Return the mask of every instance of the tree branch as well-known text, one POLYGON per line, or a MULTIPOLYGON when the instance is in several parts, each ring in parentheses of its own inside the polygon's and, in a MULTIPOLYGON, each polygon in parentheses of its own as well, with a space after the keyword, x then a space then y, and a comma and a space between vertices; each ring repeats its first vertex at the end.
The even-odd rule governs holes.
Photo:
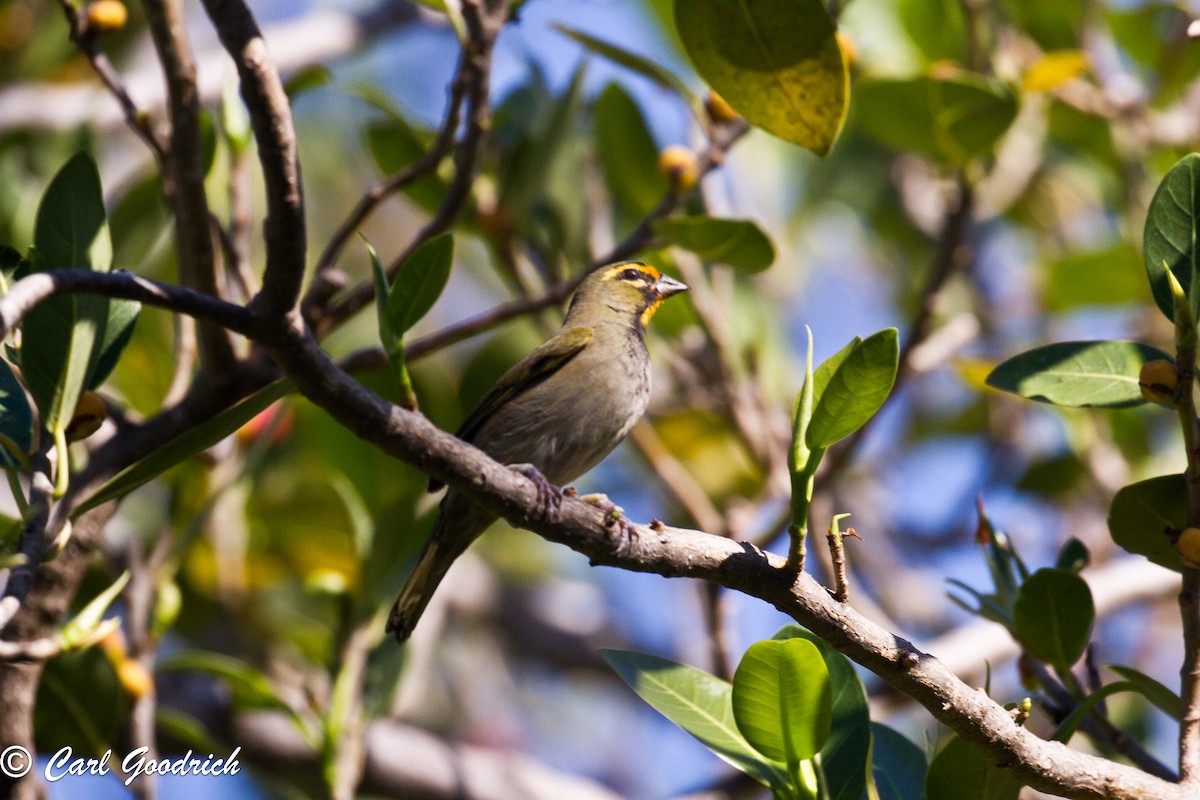
POLYGON ((174 311, 214 323, 234 332, 253 338, 259 323, 247 309, 212 296, 175 285, 144 278, 125 271, 101 272, 79 269, 59 269, 38 272, 21 279, 0 300, 0 337, 7 335, 34 306, 52 296, 74 293, 86 293, 133 300, 174 311))
POLYGON ((204 4, 223 44, 236 63, 241 85, 241 93, 250 115, 266 189, 267 215, 264 225, 267 257, 262 289, 250 304, 256 313, 268 319, 282 319, 295 311, 306 266, 306 223, 297 147, 290 106, 276 67, 268 53, 266 43, 250 11, 242 0, 204 0, 204 4))
POLYGON ((612 521, 593 505, 568 496, 557 511, 543 512, 533 482, 488 458, 478 450, 439 429, 423 417, 387 403, 335 368, 311 337, 279 329, 265 345, 304 394, 356 435, 457 489, 482 506, 513 522, 589 556, 593 563, 666 576, 699 578, 760 598, 790 616, 918 702, 949 727, 1032 787, 1069 797, 1132 800, 1153 797, 1163 800, 1184 800, 1187 790, 1125 766, 1070 750, 1065 745, 1041 740, 1014 722, 1004 707, 957 679, 939 661, 831 599, 827 591, 809 576, 789 573, 784 560, 747 544, 693 530, 639 527, 628 539, 606 524, 612 521))
MULTIPOLYGON (((177 0, 146 0, 144 4, 149 28, 162 66, 168 89, 168 106, 171 125, 170 148, 166 155, 164 180, 169 178, 170 188, 165 194, 173 207, 181 285, 218 297, 221 296, 217 278, 217 261, 210 224, 211 215, 204 184, 206 169, 200 126, 200 106, 196 80, 196 67, 184 27, 182 8, 177 0)), ((206 324, 198 327, 201 369, 219 369, 235 360, 232 345, 222 328, 206 324)))

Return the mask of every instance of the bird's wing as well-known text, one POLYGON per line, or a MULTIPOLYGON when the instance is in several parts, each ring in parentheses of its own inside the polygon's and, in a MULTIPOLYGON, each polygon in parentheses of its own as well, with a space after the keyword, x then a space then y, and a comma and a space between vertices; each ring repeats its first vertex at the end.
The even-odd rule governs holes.
MULTIPOLYGON (((525 356, 506 372, 481 400, 456 432, 456 436, 471 443, 474 438, 498 410, 517 397, 546 380, 581 352, 593 338, 593 328, 575 327, 561 332, 525 356)), ((429 483, 429 492, 437 491, 444 484, 432 478, 429 483)))

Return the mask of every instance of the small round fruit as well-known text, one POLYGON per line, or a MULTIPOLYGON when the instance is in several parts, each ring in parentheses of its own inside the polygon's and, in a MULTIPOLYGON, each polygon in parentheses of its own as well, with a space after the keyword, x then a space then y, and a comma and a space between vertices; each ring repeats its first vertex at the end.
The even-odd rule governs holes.
POLYGON ((707 114, 712 121, 718 123, 725 123, 735 121, 741 117, 723 97, 715 92, 710 92, 705 99, 704 103, 707 114))
POLYGON ((659 171, 670 184, 673 190, 680 192, 687 191, 696 185, 699 175, 699 170, 695 154, 689 149, 680 145, 671 145, 662 150, 659 157, 659 171))
POLYGON ((97 431, 103 423, 107 416, 107 410, 103 399, 93 391, 84 391, 80 397, 73 415, 66 429, 66 437, 68 441, 78 441, 86 438, 97 431))
POLYGON ((1193 568, 1200 568, 1200 528, 1190 527, 1182 531, 1176 541, 1175 545, 1186 566, 1193 568))
POLYGON ((152 692, 154 687, 153 679, 146 667, 140 662, 134 659, 125 658, 115 665, 116 672, 119 682, 127 694, 136 699, 144 696, 152 692))
POLYGON ((124 4, 118 0, 100 0, 89 4, 86 8, 86 15, 88 31, 100 34, 112 33, 118 31, 124 27, 128 18, 128 12, 124 4))
POLYGON ((1178 373, 1174 364, 1170 361, 1163 359, 1157 359, 1146 362, 1141 369, 1139 377, 1139 386, 1143 397, 1150 402, 1168 405, 1173 404, 1178 396, 1178 373))

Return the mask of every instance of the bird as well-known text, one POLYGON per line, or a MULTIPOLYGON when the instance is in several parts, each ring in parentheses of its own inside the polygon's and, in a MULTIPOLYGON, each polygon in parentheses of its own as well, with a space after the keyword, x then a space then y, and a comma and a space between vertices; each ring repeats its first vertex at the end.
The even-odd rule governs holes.
MULTIPOLYGON (((646 263, 625 261, 598 268, 587 275, 571 298, 561 330, 506 371, 463 422, 455 435, 536 482, 542 505, 560 498, 557 487, 575 480, 604 459, 624 438, 643 415, 650 395, 650 363, 645 341, 646 327, 664 300, 689 288, 646 263)), ((386 628, 401 644, 410 637, 423 611, 453 562, 497 519, 497 515, 478 506, 457 490, 449 489, 441 502, 433 530, 391 611, 386 628)), ((438 491, 443 484, 431 478, 428 491, 438 491)))

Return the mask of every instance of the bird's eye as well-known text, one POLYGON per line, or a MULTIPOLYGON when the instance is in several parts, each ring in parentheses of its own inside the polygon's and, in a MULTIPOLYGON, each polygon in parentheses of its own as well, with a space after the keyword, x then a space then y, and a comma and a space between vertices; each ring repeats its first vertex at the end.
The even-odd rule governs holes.
POLYGON ((644 275, 641 270, 634 268, 630 268, 623 270, 620 274, 620 279, 627 281, 644 281, 644 275))

